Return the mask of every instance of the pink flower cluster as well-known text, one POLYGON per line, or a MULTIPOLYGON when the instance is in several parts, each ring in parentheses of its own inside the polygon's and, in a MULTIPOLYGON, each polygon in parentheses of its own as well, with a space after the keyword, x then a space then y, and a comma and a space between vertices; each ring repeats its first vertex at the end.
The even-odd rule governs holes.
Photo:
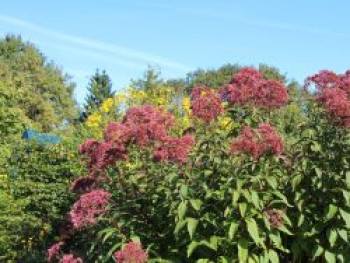
POLYGON ((188 137, 180 138, 173 138, 168 135, 168 131, 174 123, 175 119, 173 115, 153 106, 141 106, 131 108, 127 111, 122 123, 114 122, 107 125, 104 132, 104 140, 100 142, 94 139, 87 139, 79 148, 79 152, 87 157, 87 164, 90 171, 90 176, 80 178, 75 181, 72 186, 72 191, 79 191, 79 189, 95 187, 92 177, 96 177, 96 175, 100 175, 105 168, 115 165, 118 160, 125 160, 128 156, 127 147, 129 143, 134 143, 141 147, 151 146, 152 147, 157 147, 154 151, 155 155, 155 159, 162 160, 168 160, 181 163, 185 162, 186 157, 192 144, 186 144, 194 140, 188 140, 188 137))
POLYGON ((69 217, 74 229, 79 229, 84 227, 88 225, 94 225, 98 216, 106 212, 106 206, 108 203, 111 194, 102 190, 94 190, 90 192, 82 195, 81 195, 78 201, 75 202, 72 209, 69 214, 69 217))
POLYGON ((272 80, 265 80, 259 71, 252 68, 246 67, 241 70, 236 74, 233 77, 230 83, 221 88, 220 92, 222 99, 227 100, 230 104, 243 106, 248 105, 265 108, 277 108, 282 106, 286 104, 289 100, 289 96, 285 85, 278 81, 272 80))
POLYGON ((53 245, 47 250, 46 257, 47 261, 50 262, 56 259, 57 260, 59 259, 61 247, 64 245, 64 242, 58 242, 53 245))
POLYGON ((126 114, 123 123, 130 129, 132 137, 135 143, 139 146, 146 146, 154 140, 160 139, 165 136, 166 136, 169 129, 174 123, 174 117, 173 115, 162 110, 148 105, 149 106, 134 107, 129 109, 126 114))
POLYGON ((283 225, 284 221, 282 213, 282 211, 272 208, 272 209, 270 208, 265 211, 265 214, 270 223, 271 227, 277 229, 281 227, 283 225))
POLYGON ((66 256, 65 254, 59 262, 60 263, 83 263, 83 261, 80 257, 76 257, 76 259, 73 254, 66 254, 66 256))
POLYGON ((340 74, 338 75, 331 71, 323 70, 318 73, 318 74, 308 77, 305 82, 305 87, 308 87, 313 84, 316 88, 318 90, 318 94, 316 96, 316 100, 320 102, 331 116, 335 123, 346 127, 350 127, 350 71, 348 71, 344 74, 340 74))
POLYGON ((158 161, 166 161, 166 160, 175 162, 180 163, 184 163, 187 161, 187 157, 191 148, 194 143, 194 137, 191 135, 185 135, 184 137, 178 138, 167 136, 163 138, 159 141, 159 145, 155 148, 154 153, 154 158, 158 161))
POLYGON ((117 262, 122 263, 143 263, 147 262, 148 257, 147 252, 146 252, 142 249, 142 245, 138 242, 129 242, 123 249, 116 252, 115 252, 114 256, 117 262))
POLYGON ((263 155, 271 152, 278 157, 284 150, 284 145, 282 140, 278 133, 270 125, 266 123, 261 123, 256 131, 247 126, 244 127, 241 134, 238 139, 231 141, 231 154, 234 155, 241 153, 251 154, 255 159, 263 155))
POLYGON ((224 110, 222 104, 220 97, 215 91, 207 87, 203 86, 197 86, 192 90, 191 95, 191 103, 193 116, 197 117, 206 123, 210 122, 223 113, 224 110))

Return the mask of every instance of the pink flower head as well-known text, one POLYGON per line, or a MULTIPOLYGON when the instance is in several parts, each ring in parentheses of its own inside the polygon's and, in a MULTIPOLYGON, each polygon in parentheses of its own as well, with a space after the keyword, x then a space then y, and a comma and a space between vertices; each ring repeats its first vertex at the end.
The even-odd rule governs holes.
POLYGON ((344 74, 340 74, 338 75, 331 71, 323 70, 318 73, 318 74, 308 77, 305 82, 305 87, 308 87, 313 84, 318 91, 315 97, 316 101, 320 102, 329 114, 333 122, 341 126, 350 127, 350 71, 348 71, 344 74))
POLYGON ((240 106, 249 105, 258 107, 269 108, 277 108, 282 106, 288 102, 289 98, 288 94, 287 89, 284 84, 278 81, 272 80, 265 80, 258 70, 251 68, 243 68, 241 71, 234 75, 230 83, 220 89, 220 93, 222 98, 228 102, 233 105, 242 105, 240 106))
POLYGON ((47 261, 50 262, 55 259, 58 261, 61 248, 64 244, 64 242, 58 242, 53 245, 47 250, 46 257, 47 261))
POLYGON ((105 141, 113 141, 113 142, 125 144, 130 140, 131 136, 131 131, 129 127, 124 124, 116 122, 112 122, 108 124, 105 129, 104 136, 105 141))
POLYGON ((83 193, 91 191, 95 189, 97 185, 97 179, 91 176, 83 176, 74 180, 71 185, 70 190, 72 192, 80 194, 83 193))
POLYGON ((131 108, 127 111, 123 122, 131 131, 132 136, 135 142, 139 146, 146 146, 153 140, 157 140, 167 135, 167 132, 174 123, 174 117, 172 114, 168 113, 163 110, 149 105, 138 107, 131 108))
POLYGON ((114 256, 117 262, 120 263, 143 263, 147 262, 148 257, 147 252, 146 252, 142 249, 142 245, 138 242, 129 242, 123 249, 116 252, 115 252, 114 256))
POLYGON ((259 155, 266 153, 270 151, 276 156, 278 156, 282 153, 284 149, 284 145, 282 140, 280 136, 271 125, 266 123, 263 123, 259 125, 259 127, 258 132, 261 137, 260 140, 260 146, 259 144, 260 151, 259 155))
POLYGON ((98 141, 96 139, 90 138, 89 138, 81 145, 80 145, 78 150, 80 154, 85 154, 89 155, 95 148, 98 144, 98 141))
POLYGON ((88 193, 81 195, 78 201, 75 202, 72 209, 69 214, 71 223, 73 224, 73 228, 78 229, 82 228, 88 225, 92 225, 96 224, 98 216, 107 212, 106 207, 109 201, 111 194, 102 190, 95 190, 88 193))
POLYGON ((193 144, 194 144, 194 137, 191 135, 186 135, 180 138, 177 138, 169 136, 164 137, 160 142, 160 144, 155 148, 154 153, 154 158, 158 161, 166 161, 166 160, 178 163, 184 163, 187 161, 187 157, 193 144))
POLYGON ((191 96, 192 108, 193 115, 206 123, 210 122, 223 113, 224 110, 222 104, 219 94, 213 90, 207 87, 202 86, 198 86, 192 90, 191 96))
POLYGON ((238 139, 231 141, 231 154, 235 155, 239 153, 246 153, 251 154, 254 158, 258 158, 264 154, 271 152, 275 155, 278 156, 283 152, 284 148, 283 142, 281 138, 275 130, 268 124, 262 123, 257 130, 252 130, 249 126, 244 127, 241 134, 238 139))
POLYGON ((80 257, 76 257, 76 259, 73 254, 66 254, 66 256, 65 254, 59 262, 60 263, 83 263, 83 261, 80 257))
POLYGON ((267 210, 266 208, 265 214, 270 223, 271 227, 277 229, 281 227, 283 225, 284 221, 282 211, 281 211, 277 209, 272 208, 268 208, 267 210))

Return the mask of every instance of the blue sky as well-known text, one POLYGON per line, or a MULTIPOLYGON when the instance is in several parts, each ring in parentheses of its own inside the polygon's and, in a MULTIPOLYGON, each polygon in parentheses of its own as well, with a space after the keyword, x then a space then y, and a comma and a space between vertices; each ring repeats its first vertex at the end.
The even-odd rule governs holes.
POLYGON ((188 72, 200 68, 216 68, 225 63, 238 63, 244 65, 256 65, 266 63, 277 67, 290 78, 302 81, 308 75, 322 69, 331 69, 340 73, 350 68, 350 21, 349 17, 350 1, 300 0, 289 1, 277 0, 254 1, 204 0, 175 0, 171 1, 157 0, 101 0, 97 1, 67 0, 56 1, 32 0, 12 0, 1 3, 0 16, 0 32, 3 37, 7 33, 21 34, 24 40, 29 40, 38 46, 47 57, 72 76, 77 85, 75 96, 78 101, 82 103, 90 74, 94 73, 96 68, 105 69, 112 79, 115 90, 121 90, 127 86, 131 78, 141 77, 148 65, 160 67, 163 78, 182 77, 188 72))

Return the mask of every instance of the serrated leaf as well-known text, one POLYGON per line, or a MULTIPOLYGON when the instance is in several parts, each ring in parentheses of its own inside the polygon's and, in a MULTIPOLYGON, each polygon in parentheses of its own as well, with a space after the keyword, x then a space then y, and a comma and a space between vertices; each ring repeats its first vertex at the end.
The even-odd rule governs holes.
POLYGON ((247 229, 249 234, 257 245, 260 245, 261 243, 261 239, 260 239, 258 226, 256 222, 253 218, 250 218, 245 220, 247 225, 247 229))
POLYGON ((187 198, 188 196, 188 186, 186 185, 182 185, 179 192, 181 197, 183 198, 187 198))
POLYGON ((229 239, 232 240, 235 236, 238 230, 239 225, 238 223, 232 222, 230 225, 229 231, 228 234, 229 239))
POLYGON ((289 235, 293 235, 283 224, 280 228, 279 226, 279 230, 289 235))
POLYGON ((321 246, 317 244, 317 245, 314 246, 311 253, 312 253, 312 259, 314 260, 322 254, 324 250, 322 246, 321 248, 321 246))
POLYGON ((187 226, 188 232, 190 236, 191 240, 192 239, 198 224, 198 220, 193 218, 189 218, 185 219, 187 220, 187 226))
POLYGON ((348 242, 348 231, 343 229, 342 230, 338 230, 338 233, 341 238, 346 242, 348 242))
POLYGON ((269 249, 268 254, 269 252, 269 258, 271 263, 279 263, 279 258, 277 252, 275 250, 269 249))
POLYGON ((302 175, 300 174, 299 174, 295 176, 291 179, 291 184, 294 191, 300 183, 302 179, 302 175))
POLYGON ((191 199, 190 202, 193 208, 197 211, 199 211, 202 205, 202 201, 198 199, 191 199))
POLYGON ((246 210, 247 208, 247 204, 245 203, 240 203, 239 206, 240 213, 243 218, 245 217, 246 210))
POLYGON ((187 248, 187 256, 188 258, 191 257, 191 256, 196 248, 198 247, 199 243, 196 241, 192 241, 187 248))
POLYGON ((338 210, 337 206, 333 205, 334 204, 330 204, 326 207, 325 216, 324 214, 325 221, 328 221, 332 219, 336 214, 338 210))
POLYGON ((346 174, 346 183, 349 189, 350 187, 350 171, 347 171, 346 174))
POLYGON ((268 184, 274 189, 276 189, 278 185, 276 178, 273 176, 268 176, 267 179, 268 184))
POLYGON ((331 252, 327 250, 324 255, 327 263, 336 263, 336 258, 335 254, 334 254, 331 252))
POLYGON ((246 263, 248 258, 248 247, 249 245, 248 240, 244 239, 245 238, 240 238, 238 241, 238 256, 239 262, 246 263))
POLYGON ((332 248, 335 244, 337 239, 337 237, 338 236, 336 230, 332 229, 331 228, 328 232, 327 230, 327 237, 330 245, 332 248))
POLYGON ((183 219, 186 213, 187 209, 187 201, 182 201, 179 206, 178 209, 178 217, 181 219, 183 219))
POLYGON ((238 191, 233 191, 232 198, 232 202, 233 206, 236 206, 239 198, 240 196, 240 192, 238 191))
POLYGON ((350 229, 350 213, 349 213, 346 211, 342 209, 339 210, 341 215, 345 222, 348 229, 350 229))
POLYGON ((322 170, 317 167, 314 168, 316 174, 318 177, 319 178, 323 177, 322 176, 322 170))
POLYGON ((180 220, 182 221, 179 221, 176 225, 174 232, 175 235, 177 235, 181 229, 185 226, 187 222, 184 220, 180 220))
POLYGON ((256 208, 260 209, 259 197, 257 193, 258 192, 252 191, 251 195, 252 197, 252 202, 256 208))

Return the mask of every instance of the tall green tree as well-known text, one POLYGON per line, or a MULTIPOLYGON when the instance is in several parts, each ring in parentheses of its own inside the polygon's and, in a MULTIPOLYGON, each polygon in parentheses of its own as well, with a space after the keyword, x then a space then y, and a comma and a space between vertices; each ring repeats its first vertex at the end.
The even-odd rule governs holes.
POLYGON ((109 76, 104 69, 100 74, 99 68, 98 70, 97 68, 95 74, 91 77, 87 88, 88 92, 88 94, 85 100, 84 108, 85 112, 84 113, 86 116, 100 107, 103 101, 114 96, 115 91, 112 91, 112 82, 109 76))
MULTIPOLYGON (((24 115, 30 122, 30 126, 39 130, 46 132, 50 132, 60 126, 64 123, 73 119, 77 113, 77 108, 73 96, 75 85, 70 81, 69 76, 63 74, 62 70, 51 62, 48 62, 44 55, 32 44, 23 41, 20 36, 7 35, 6 37, 0 40, 0 83, 5 89, 7 94, 15 94, 11 100, 11 107, 19 108, 24 115)), ((0 96, 5 96, 3 92, 0 96)))

